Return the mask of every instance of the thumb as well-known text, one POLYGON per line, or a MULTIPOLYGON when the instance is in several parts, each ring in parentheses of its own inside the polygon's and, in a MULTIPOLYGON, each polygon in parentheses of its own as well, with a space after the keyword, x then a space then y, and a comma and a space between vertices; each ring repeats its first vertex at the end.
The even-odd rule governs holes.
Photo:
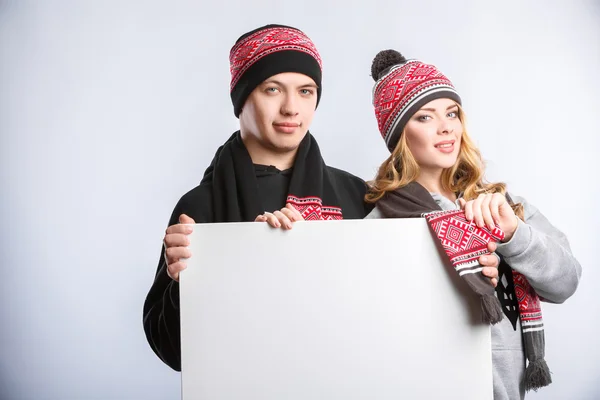
POLYGON ((465 209, 464 208, 466 204, 466 200, 465 202, 464 198, 459 198, 461 199, 458 199, 461 209, 465 209))
POLYGON ((185 214, 181 214, 179 218, 179 223, 182 224, 195 224, 195 221, 191 218, 185 214))

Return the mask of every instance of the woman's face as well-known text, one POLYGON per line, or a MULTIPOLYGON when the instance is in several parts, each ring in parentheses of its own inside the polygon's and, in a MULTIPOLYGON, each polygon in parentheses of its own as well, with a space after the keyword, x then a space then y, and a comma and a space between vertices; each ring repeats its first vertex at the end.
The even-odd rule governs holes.
POLYGON ((418 110, 407 123, 404 130, 408 147, 423 173, 441 173, 443 169, 450 168, 456 163, 460 149, 463 126, 458 114, 458 106, 454 100, 443 98, 431 101, 418 110))

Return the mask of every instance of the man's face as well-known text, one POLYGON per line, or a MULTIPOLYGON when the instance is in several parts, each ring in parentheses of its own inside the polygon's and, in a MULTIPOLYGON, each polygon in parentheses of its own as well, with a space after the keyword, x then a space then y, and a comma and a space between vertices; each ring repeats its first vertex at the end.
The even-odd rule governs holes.
POLYGON ((268 154, 277 155, 283 153, 295 153, 310 127, 315 112, 317 101, 317 87, 313 79, 303 74, 288 72, 275 75, 269 78, 256 87, 245 102, 240 115, 240 123, 242 138, 254 161, 257 152, 260 159, 268 158, 268 154))

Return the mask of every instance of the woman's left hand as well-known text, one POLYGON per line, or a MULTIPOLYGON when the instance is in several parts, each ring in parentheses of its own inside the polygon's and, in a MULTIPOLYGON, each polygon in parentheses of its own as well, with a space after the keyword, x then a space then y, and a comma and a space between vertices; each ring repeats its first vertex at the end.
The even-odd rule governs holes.
POLYGON ((479 228, 486 226, 492 230, 496 224, 504 231, 505 235, 503 242, 508 242, 512 237, 517 228, 518 220, 512 208, 503 194, 498 193, 492 194, 480 194, 477 199, 466 202, 464 199, 459 199, 461 207, 465 212, 465 216, 469 221, 473 220, 479 228))

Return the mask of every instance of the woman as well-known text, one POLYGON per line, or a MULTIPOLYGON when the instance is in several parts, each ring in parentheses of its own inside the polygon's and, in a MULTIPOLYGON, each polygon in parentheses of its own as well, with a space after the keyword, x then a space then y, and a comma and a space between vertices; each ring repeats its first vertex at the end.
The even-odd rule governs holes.
POLYGON ((504 239, 498 244, 497 251, 501 258, 496 295, 502 306, 504 317, 492 327, 494 399, 523 399, 526 391, 532 389, 536 390, 551 383, 550 373, 544 359, 544 336, 539 297, 548 302, 562 303, 576 291, 582 268, 572 254, 566 236, 557 229, 532 205, 522 198, 508 195, 504 183, 487 183, 484 179, 484 169, 480 153, 466 132, 465 119, 460 97, 451 82, 434 66, 415 60, 408 60, 393 49, 379 52, 372 64, 372 76, 376 82, 373 92, 373 102, 380 132, 392 155, 381 165, 366 197, 367 202, 375 203, 375 208, 366 218, 390 218, 419 216, 430 211, 463 209, 467 219, 476 223, 478 227, 492 229, 497 226, 505 233, 504 239))

